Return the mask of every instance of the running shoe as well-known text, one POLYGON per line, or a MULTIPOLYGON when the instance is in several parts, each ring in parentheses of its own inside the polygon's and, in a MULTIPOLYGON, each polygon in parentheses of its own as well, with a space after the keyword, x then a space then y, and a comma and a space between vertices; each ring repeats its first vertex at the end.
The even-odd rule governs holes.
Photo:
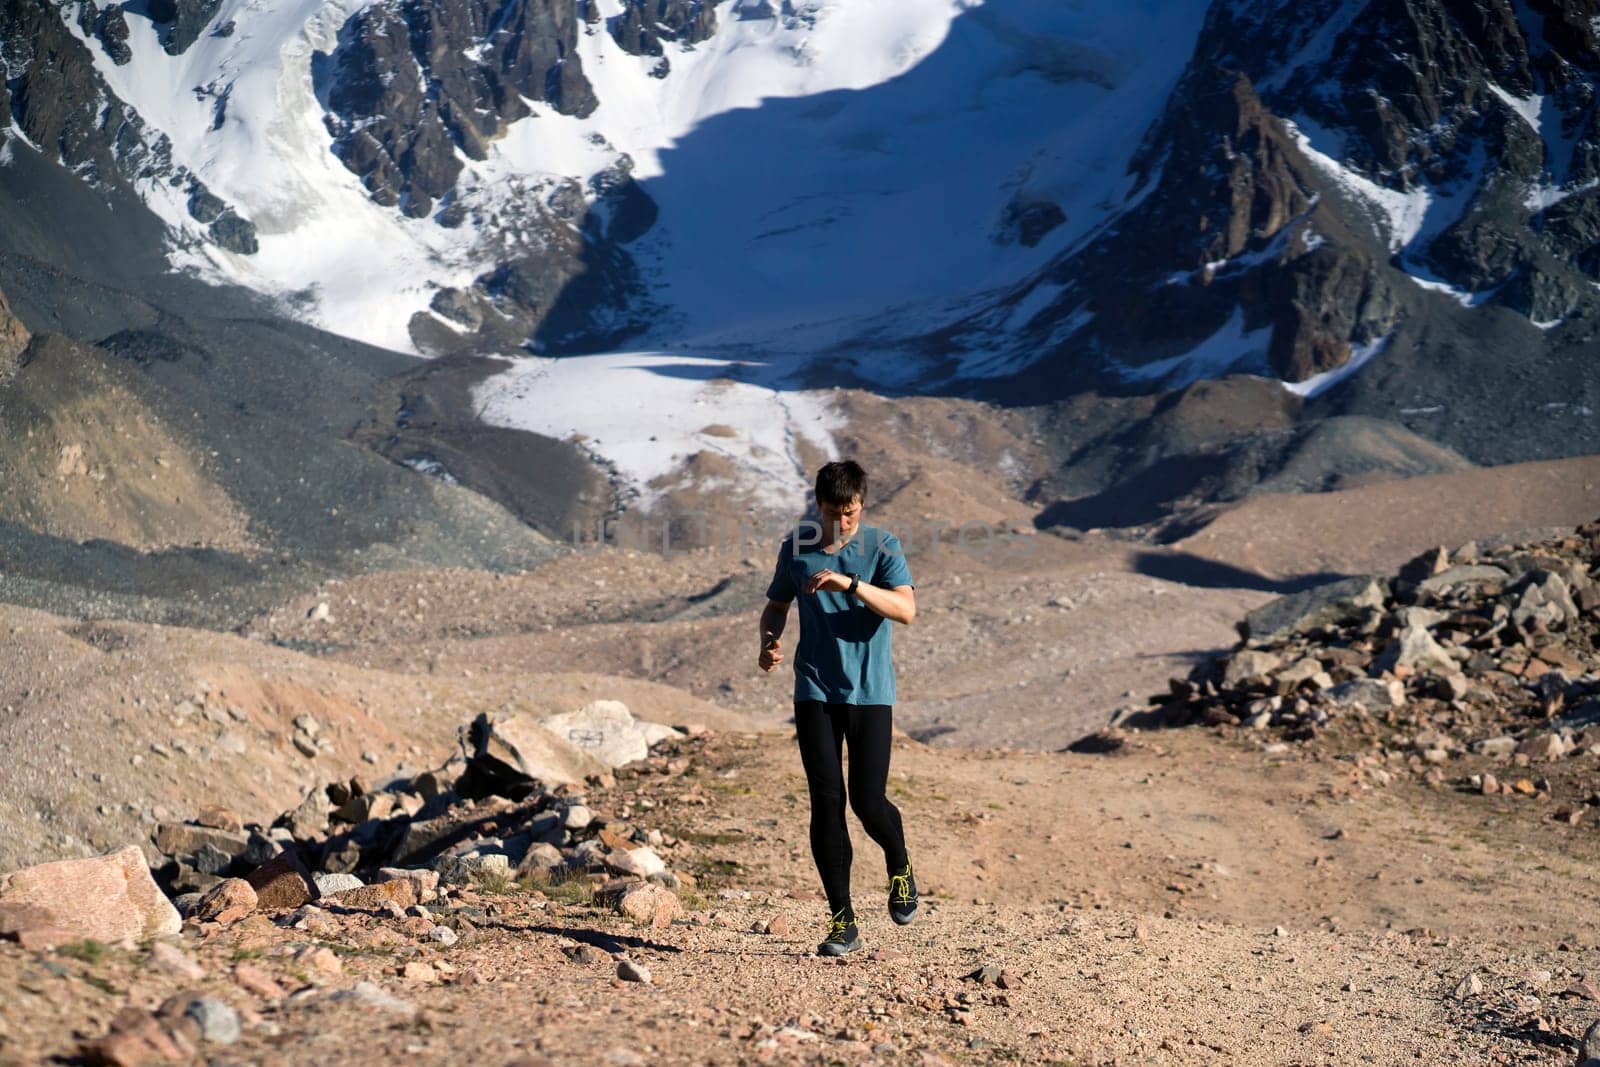
POLYGON ((915 919, 917 913, 919 897, 909 860, 901 872, 891 874, 888 887, 888 906, 891 917, 896 924, 907 925, 915 919))
POLYGON ((823 956, 841 956, 860 949, 863 944, 859 936, 854 916, 848 908, 833 915, 830 920, 826 937, 817 947, 817 954, 823 956))

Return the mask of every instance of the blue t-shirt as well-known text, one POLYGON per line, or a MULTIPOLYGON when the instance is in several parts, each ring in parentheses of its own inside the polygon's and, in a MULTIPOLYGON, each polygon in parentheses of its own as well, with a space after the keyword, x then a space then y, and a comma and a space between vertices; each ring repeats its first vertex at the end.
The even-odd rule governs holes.
POLYGON ((892 623, 846 592, 825 590, 810 594, 800 593, 806 578, 821 570, 857 575, 862 583, 888 588, 914 584, 899 538, 886 531, 863 524, 848 543, 833 554, 824 552, 815 527, 799 533, 799 546, 793 534, 782 542, 767 599, 785 603, 799 599, 800 638, 793 660, 795 676, 794 699, 860 705, 892 705, 895 701, 895 679, 892 658, 892 623))

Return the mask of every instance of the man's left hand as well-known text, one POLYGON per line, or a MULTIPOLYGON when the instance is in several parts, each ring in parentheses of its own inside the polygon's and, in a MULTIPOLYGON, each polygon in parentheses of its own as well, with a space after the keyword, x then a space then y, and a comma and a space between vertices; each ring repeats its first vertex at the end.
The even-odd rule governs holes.
POLYGON ((837 591, 842 592, 848 590, 851 583, 850 576, 826 569, 822 569, 807 578, 803 588, 806 593, 813 593, 823 590, 837 591))

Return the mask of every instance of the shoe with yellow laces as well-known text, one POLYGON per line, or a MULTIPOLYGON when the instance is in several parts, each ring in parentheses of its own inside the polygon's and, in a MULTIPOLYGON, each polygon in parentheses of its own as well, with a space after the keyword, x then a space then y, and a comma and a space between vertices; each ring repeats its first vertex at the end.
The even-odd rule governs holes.
POLYGON ((919 897, 909 860, 901 871, 890 875, 888 890, 888 904, 890 915, 896 924, 907 925, 915 919, 917 913, 919 897))
POLYGON ((823 956, 841 956, 860 949, 863 944, 859 936, 853 913, 847 908, 836 913, 831 917, 826 937, 817 947, 817 954, 823 956))

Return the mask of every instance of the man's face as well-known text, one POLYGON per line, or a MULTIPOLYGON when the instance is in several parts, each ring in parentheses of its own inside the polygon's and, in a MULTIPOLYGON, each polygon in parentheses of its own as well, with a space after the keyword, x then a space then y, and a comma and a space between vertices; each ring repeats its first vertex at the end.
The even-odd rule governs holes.
POLYGON ((860 522, 863 508, 861 498, 856 495, 848 503, 842 504, 823 501, 819 501, 819 508, 825 528, 841 539, 847 540, 854 536, 860 522))

